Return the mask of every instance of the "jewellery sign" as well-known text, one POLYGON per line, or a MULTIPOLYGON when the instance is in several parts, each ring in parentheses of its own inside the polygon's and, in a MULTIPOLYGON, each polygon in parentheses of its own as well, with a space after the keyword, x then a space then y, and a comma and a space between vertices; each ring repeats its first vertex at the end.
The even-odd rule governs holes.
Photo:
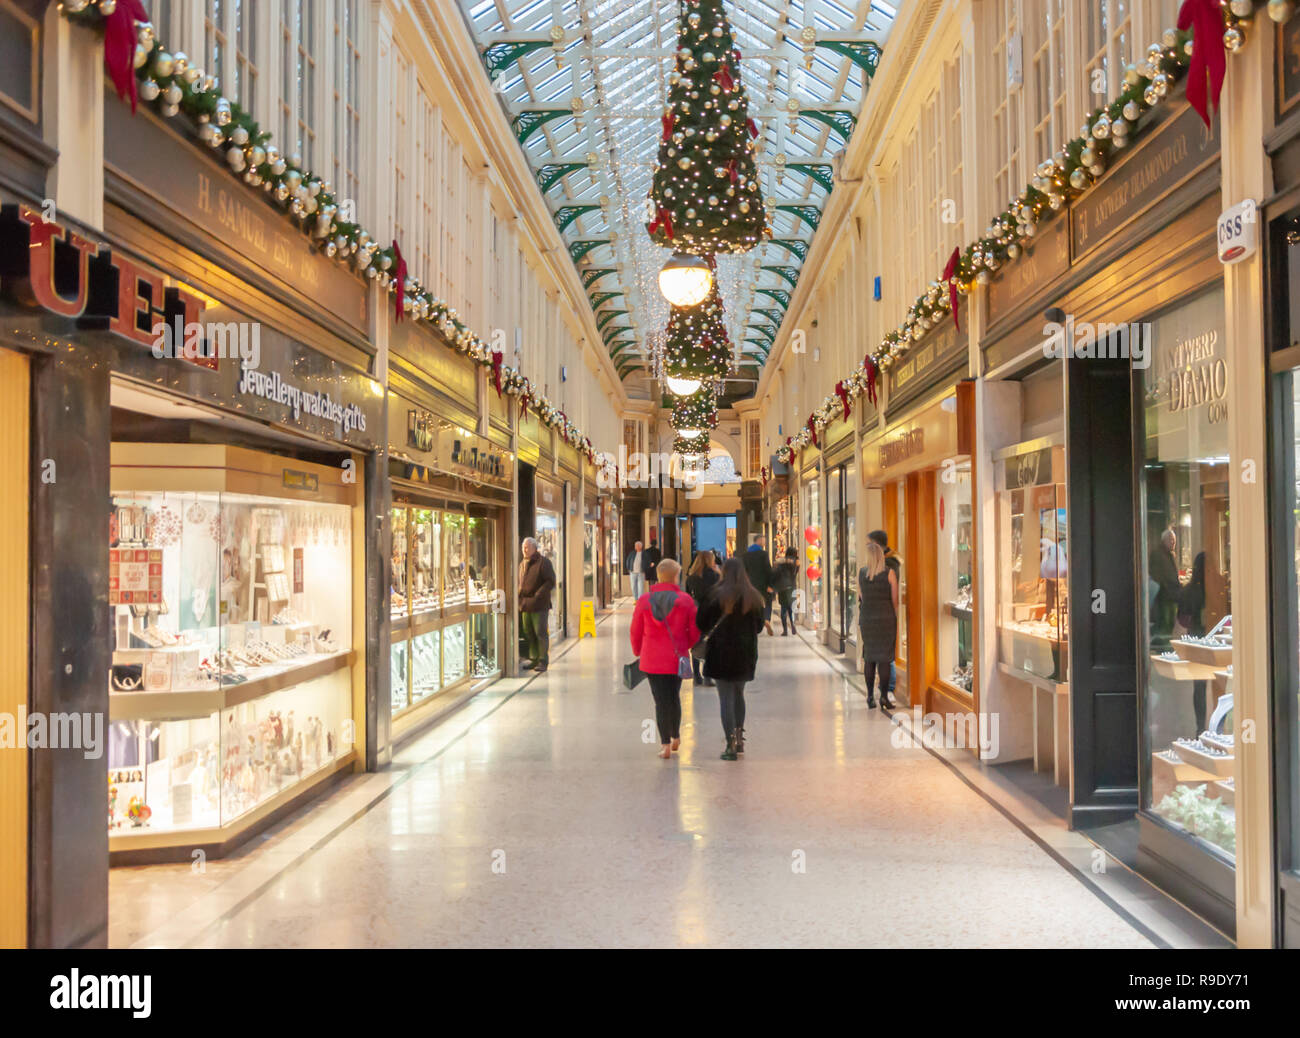
MULTIPOLYGON (((0 288, 20 304, 81 322, 92 328, 101 327, 128 341, 155 349, 159 339, 158 328, 203 328, 204 300, 178 287, 164 287, 163 277, 124 256, 49 219, 42 212, 20 204, 0 206, 0 288)), ((174 354, 192 364, 218 371, 221 357, 203 342, 174 354)))
POLYGON ((1127 224, 1216 158, 1219 153, 1217 118, 1213 129, 1207 128, 1199 115, 1189 105, 1156 129, 1154 135, 1119 162, 1091 191, 1087 192, 1071 210, 1072 238, 1072 257, 1074 261, 1127 224))

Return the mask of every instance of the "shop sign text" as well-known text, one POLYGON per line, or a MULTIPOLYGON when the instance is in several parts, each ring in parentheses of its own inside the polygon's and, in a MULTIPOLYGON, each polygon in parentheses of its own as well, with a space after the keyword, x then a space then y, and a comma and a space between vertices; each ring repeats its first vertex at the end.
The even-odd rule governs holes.
POLYGON ((886 469, 910 458, 924 453, 924 431, 921 427, 903 433, 899 438, 879 446, 880 469, 886 469))

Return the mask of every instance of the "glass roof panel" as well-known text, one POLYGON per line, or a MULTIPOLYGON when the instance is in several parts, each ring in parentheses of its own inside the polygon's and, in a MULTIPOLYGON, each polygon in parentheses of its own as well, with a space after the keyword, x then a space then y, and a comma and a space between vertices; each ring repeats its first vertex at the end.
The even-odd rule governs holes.
MULTIPOLYGON (((567 240, 611 238, 613 243, 590 252, 578 268, 618 266, 618 274, 603 277, 594 291, 621 291, 629 314, 621 320, 635 327, 638 344, 653 350, 662 340, 669 307, 658 291, 657 276, 670 252, 653 244, 644 230, 644 208, 657 156, 661 117, 673 63, 679 0, 458 0, 481 51, 499 42, 544 42, 498 73, 496 89, 512 119, 525 110, 560 110, 576 112, 539 125, 523 147, 534 169, 546 164, 595 163, 564 178, 545 195, 552 209, 608 199, 608 204, 569 223, 564 232, 567 240), (558 43, 551 34, 556 25, 565 31, 558 43)), ((871 41, 884 48, 897 13, 895 5, 879 0, 728 0, 727 11, 742 58, 743 79, 760 132, 758 164, 776 238, 811 241, 812 227, 794 214, 772 210, 778 203, 823 206, 827 190, 806 174, 780 170, 778 159, 827 165, 844 144, 841 134, 804 114, 792 119, 786 103, 795 96, 798 111, 845 111, 857 115, 866 92, 867 74, 848 57, 824 45, 833 41, 871 41), (811 24, 819 44, 805 51, 800 31, 811 24)), ((772 297, 755 295, 757 288, 790 289, 789 283, 763 266, 800 267, 800 260, 782 247, 766 243, 744 255, 719 257, 717 277, 732 340, 747 364, 763 359, 764 351, 743 341, 753 333, 749 325, 771 323, 752 308, 777 309, 772 297)), ((646 368, 658 367, 652 354, 646 368)), ((626 377, 646 378, 644 370, 626 377)))

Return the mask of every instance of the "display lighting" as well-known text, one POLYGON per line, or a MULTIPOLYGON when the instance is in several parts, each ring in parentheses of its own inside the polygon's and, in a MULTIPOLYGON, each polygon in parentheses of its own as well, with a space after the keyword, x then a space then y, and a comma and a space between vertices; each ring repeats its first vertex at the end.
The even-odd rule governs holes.
POLYGON ((714 275, 709 263, 703 257, 676 253, 661 270, 659 276, 660 293, 674 306, 685 307, 694 306, 704 301, 713 287, 714 275))

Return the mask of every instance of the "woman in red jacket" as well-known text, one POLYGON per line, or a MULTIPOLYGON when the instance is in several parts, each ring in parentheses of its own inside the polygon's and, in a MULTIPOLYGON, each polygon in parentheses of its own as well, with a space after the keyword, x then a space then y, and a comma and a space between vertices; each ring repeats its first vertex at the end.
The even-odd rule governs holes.
POLYGON ((656 571, 658 581, 637 601, 631 625, 631 645, 649 682, 655 703, 656 719, 661 741, 660 758, 667 759, 679 748, 681 716, 679 658, 688 655, 700 636, 696 621, 696 606, 692 598, 679 588, 680 565, 672 559, 665 559, 658 564, 656 571))

